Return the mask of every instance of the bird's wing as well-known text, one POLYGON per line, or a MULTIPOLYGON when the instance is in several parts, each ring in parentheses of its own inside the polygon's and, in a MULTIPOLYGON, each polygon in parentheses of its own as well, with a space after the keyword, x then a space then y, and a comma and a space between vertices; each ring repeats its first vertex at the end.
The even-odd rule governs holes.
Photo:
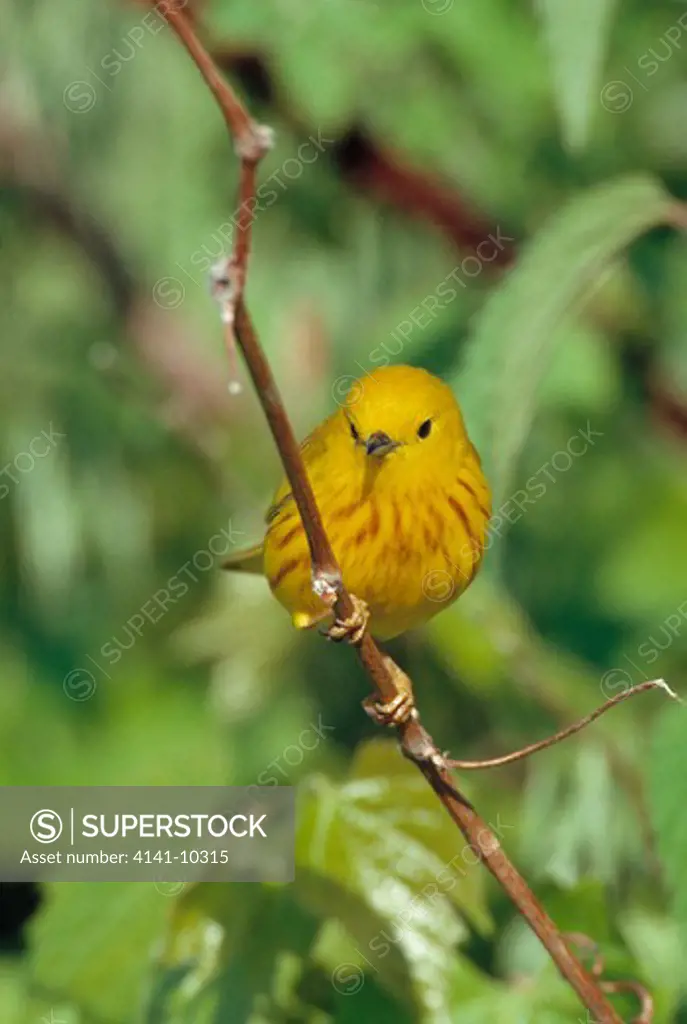
POLYGON ((257 574, 263 574, 263 544, 261 542, 251 547, 231 554, 220 566, 227 571, 239 571, 257 574))
MULTIPOLYGON (((317 475, 317 469, 322 459, 326 458, 330 451, 329 442, 332 432, 335 428, 336 412, 316 428, 304 439, 300 446, 300 450, 306 470, 312 485, 317 475)), ((282 514, 294 501, 289 481, 285 478, 275 493, 271 504, 265 516, 265 520, 269 528, 282 514)))

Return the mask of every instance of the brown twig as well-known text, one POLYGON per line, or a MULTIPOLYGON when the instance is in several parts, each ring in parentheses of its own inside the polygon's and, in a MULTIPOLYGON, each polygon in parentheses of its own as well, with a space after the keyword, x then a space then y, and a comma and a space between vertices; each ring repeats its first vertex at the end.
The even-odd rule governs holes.
MULTIPOLYGON (((499 842, 474 809, 455 788, 449 770, 434 743, 416 715, 399 727, 403 752, 418 766, 475 853, 497 880, 546 948, 559 970, 600 1024, 622 1024, 597 981, 573 954, 561 934, 502 850, 499 842)), ((244 302, 242 288, 235 303, 235 325, 237 337, 279 451, 309 541, 313 570, 313 584, 317 592, 331 603, 339 620, 353 614, 353 603, 343 584, 341 574, 323 526, 290 423, 244 302)), ((216 67, 181 10, 170 7, 166 18, 189 52, 216 99, 232 135, 245 140, 252 132, 252 121, 231 89, 221 80, 216 67)), ((371 636, 366 634, 358 649, 361 660, 382 700, 389 702, 399 695, 393 676, 371 636)), ((238 145, 237 149, 243 163, 251 165, 252 177, 244 167, 242 174, 242 192, 255 182, 255 170, 261 154, 238 145)), ((239 253, 238 244, 231 259, 236 262, 239 253)), ((251 197, 242 193, 242 205, 251 197)), ((245 262, 242 269, 245 280, 245 262)))
POLYGON ((644 986, 636 981, 601 981, 601 987, 604 992, 611 994, 630 992, 635 995, 640 1003, 640 1013, 629 1024, 653 1024, 654 1018, 654 1001, 652 996, 644 986))
POLYGON ((664 689, 672 699, 680 701, 679 697, 671 690, 663 678, 637 684, 609 699, 592 712, 578 721, 547 738, 500 757, 476 761, 449 759, 446 764, 451 768, 462 770, 477 770, 505 766, 524 759, 556 744, 579 732, 615 706, 624 701, 651 689, 664 689))
POLYGON ((188 16, 172 2, 165 10, 165 16, 200 71, 223 115, 240 162, 239 203, 237 227, 232 255, 228 261, 222 261, 213 271, 213 293, 220 306, 228 354, 232 364, 234 355, 234 329, 237 310, 241 306, 247 271, 256 199, 258 164, 273 145, 272 129, 255 123, 224 79, 212 58, 200 41, 188 16))
POLYGON ((567 942, 590 954, 592 958, 592 963, 589 969, 593 977, 599 980, 599 984, 603 991, 612 994, 630 992, 635 995, 640 1004, 640 1013, 632 1020, 631 1024, 653 1024, 654 1016, 654 1002, 652 996, 644 986, 637 982, 624 980, 614 981, 607 981, 601 980, 605 970, 605 961, 596 942, 583 933, 568 933, 564 936, 567 942))

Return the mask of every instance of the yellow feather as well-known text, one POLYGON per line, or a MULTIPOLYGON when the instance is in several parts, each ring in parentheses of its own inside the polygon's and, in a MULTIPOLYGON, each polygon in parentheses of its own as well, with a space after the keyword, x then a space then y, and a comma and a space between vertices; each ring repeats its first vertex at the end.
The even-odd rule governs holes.
POLYGON ((264 572, 264 559, 263 544, 259 543, 250 548, 239 551, 229 556, 222 564, 222 568, 231 571, 238 571, 262 575, 264 572))
MULTIPOLYGON (((458 597, 474 578, 482 559, 490 510, 490 494, 478 456, 467 435, 458 404, 447 385, 424 370, 403 366, 376 369, 353 385, 346 402, 311 433, 302 446, 303 459, 324 524, 348 589, 370 606, 372 633, 381 638, 390 638, 431 618, 458 597)), ((312 590, 308 543, 287 481, 282 482, 269 509, 264 544, 230 558, 225 566, 245 571, 264 572, 276 597, 290 613, 296 626, 304 629, 325 618, 329 610, 312 590)))

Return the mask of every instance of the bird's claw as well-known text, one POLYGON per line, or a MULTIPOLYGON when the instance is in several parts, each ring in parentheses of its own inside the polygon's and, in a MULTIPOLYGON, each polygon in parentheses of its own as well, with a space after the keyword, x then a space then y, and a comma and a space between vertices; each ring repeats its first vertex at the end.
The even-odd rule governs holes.
POLYGON ((412 692, 401 691, 393 699, 387 702, 379 700, 375 697, 369 697, 363 702, 363 706, 368 715, 379 725, 400 727, 412 718, 416 712, 414 699, 412 692))
POLYGON ((382 652, 381 656, 387 670, 393 681, 395 693, 394 697, 386 702, 377 692, 363 701, 363 706, 368 715, 379 725, 400 727, 413 718, 417 718, 417 714, 411 680, 388 654, 382 652))
POLYGON ((344 619, 336 619, 323 634, 330 640, 336 642, 346 641, 355 646, 361 643, 369 624, 370 614, 367 604, 362 600, 351 593, 350 597, 353 605, 353 613, 344 619))

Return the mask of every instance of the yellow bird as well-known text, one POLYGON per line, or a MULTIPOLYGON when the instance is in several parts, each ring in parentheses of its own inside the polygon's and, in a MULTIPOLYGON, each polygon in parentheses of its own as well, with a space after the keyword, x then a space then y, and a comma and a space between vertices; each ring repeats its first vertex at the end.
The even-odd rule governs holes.
MULTIPOLYGON (((400 365, 376 369, 353 384, 344 403, 312 432, 302 444, 302 456, 320 513, 347 588, 369 611, 369 629, 378 639, 389 639, 424 622, 455 600, 471 583, 482 561, 491 504, 490 493, 476 450, 468 438, 459 406, 448 385, 423 369, 400 365)), ((277 490, 266 517, 267 528, 263 543, 236 554, 223 564, 228 569, 264 574, 276 598, 289 611, 296 628, 309 628, 332 615, 331 610, 313 590, 308 541, 287 480, 277 490)))

